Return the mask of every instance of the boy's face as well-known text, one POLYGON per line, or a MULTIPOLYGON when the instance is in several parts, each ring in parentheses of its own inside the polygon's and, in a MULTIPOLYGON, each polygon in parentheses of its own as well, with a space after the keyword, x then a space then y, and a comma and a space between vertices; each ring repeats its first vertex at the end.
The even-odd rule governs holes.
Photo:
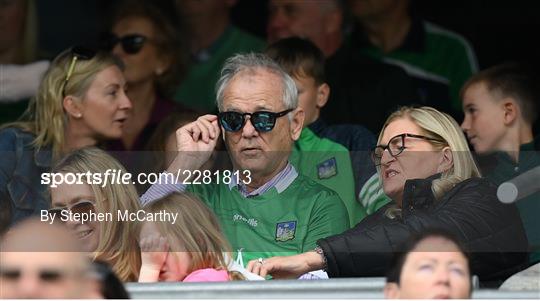
POLYGON ((319 118, 320 110, 325 104, 328 97, 328 94, 323 91, 326 84, 317 85, 315 79, 309 76, 295 75, 291 77, 294 79, 296 86, 298 90, 298 105, 304 110, 305 114, 305 118, 304 127, 305 127, 317 120, 319 118))
POLYGON ((472 85, 464 92, 463 102, 464 119, 461 127, 465 132, 469 141, 476 152, 481 153, 503 150, 502 147, 507 131, 504 120, 505 112, 502 101, 501 102, 487 90, 486 85, 482 82, 472 85))

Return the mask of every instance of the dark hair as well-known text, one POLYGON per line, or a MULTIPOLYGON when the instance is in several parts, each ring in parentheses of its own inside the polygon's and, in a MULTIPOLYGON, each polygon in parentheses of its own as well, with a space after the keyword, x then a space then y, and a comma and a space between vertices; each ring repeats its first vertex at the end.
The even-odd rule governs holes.
POLYGON ((278 63, 289 75, 294 76, 298 75, 300 76, 304 75, 314 78, 316 84, 319 85, 325 83, 325 69, 324 71, 325 59, 324 54, 311 41, 297 37, 293 37, 280 40, 268 46, 265 52, 268 56, 278 63))
POLYGON ((461 99, 469 87, 475 84, 484 83, 488 92, 500 97, 512 97, 517 101, 522 113, 523 117, 528 123, 533 124, 537 118, 537 102, 540 96, 538 87, 540 83, 538 75, 530 66, 521 63, 513 62, 508 62, 481 71, 470 78, 464 85, 461 90, 461 99))
POLYGON ((167 97, 171 96, 187 71, 189 58, 189 48, 185 27, 178 15, 174 1, 168 0, 120 0, 112 7, 111 12, 106 25, 109 31, 116 22, 129 17, 138 17, 145 18, 151 22, 155 28, 157 33, 157 44, 158 53, 167 57, 170 59, 170 65, 167 71, 157 77, 156 84, 158 93, 167 97))
POLYGON ((408 255, 416 248, 418 244, 428 238, 437 237, 443 238, 455 244, 460 252, 465 256, 470 269, 470 258, 464 247, 455 235, 443 229, 430 229, 419 233, 413 234, 400 246, 390 262, 390 267, 387 272, 386 279, 386 283, 400 283, 400 277, 403 267, 408 255))
POLYGON ((99 281, 101 287, 100 292, 105 299, 130 299, 129 293, 128 293, 123 284, 114 273, 109 265, 103 261, 95 260, 92 264, 92 268, 96 275, 99 281))

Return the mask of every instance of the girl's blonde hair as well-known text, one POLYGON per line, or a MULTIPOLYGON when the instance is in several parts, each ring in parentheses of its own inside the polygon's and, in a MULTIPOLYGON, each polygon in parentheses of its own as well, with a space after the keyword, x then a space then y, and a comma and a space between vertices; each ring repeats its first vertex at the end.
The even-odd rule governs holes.
MULTIPOLYGON (((87 178, 87 183, 91 188, 95 197, 95 206, 98 213, 112 213, 113 221, 102 222, 100 226, 98 246, 93 255, 94 259, 106 262, 111 265, 117 276, 123 281, 137 281, 141 263, 140 256, 140 250, 136 238, 138 233, 136 223, 116 221, 117 212, 137 212, 140 208, 137 192, 132 184, 117 184, 92 182, 87 178)), ((70 153, 53 168, 52 173, 86 173, 103 175, 107 170, 126 172, 125 168, 115 159, 104 151, 94 147, 86 147, 70 153)))
POLYGON ((52 149, 54 158, 59 158, 65 141, 64 133, 68 120, 63 107, 64 91, 66 95, 73 95, 82 99, 88 90, 96 75, 98 73, 110 66, 117 66, 123 70, 123 64, 117 59, 111 55, 103 52, 97 52, 93 58, 87 60, 81 59, 77 60, 72 74, 68 82, 64 85, 67 73, 73 58, 71 47, 56 57, 49 68, 46 72, 41 82, 37 92, 30 102, 28 108, 19 122, 8 124, 2 127, 14 126, 21 128, 35 135, 34 146, 39 149, 49 145, 52 149))
POLYGON ((172 251, 184 251, 189 252, 191 259, 191 264, 188 269, 188 273, 201 269, 208 268, 212 268, 220 270, 227 270, 229 274, 229 278, 233 280, 239 280, 244 279, 240 273, 228 271, 228 263, 224 256, 224 253, 230 253, 231 248, 221 232, 218 220, 212 211, 196 197, 188 193, 173 193, 151 203, 144 207, 145 211, 154 213, 161 212, 179 213, 175 224, 165 221, 156 221, 155 224, 162 235, 167 238, 172 251))
POLYGON ((433 181, 432 186, 432 190, 436 199, 439 199, 457 184, 472 177, 481 177, 480 172, 474 160, 469 148, 462 130, 455 120, 447 114, 430 107, 402 107, 388 117, 380 133, 378 140, 379 145, 386 128, 393 120, 404 118, 408 118, 423 130, 423 135, 445 141, 441 143, 430 141, 436 148, 441 149, 448 146, 453 156, 453 166, 448 170, 442 173, 441 177, 433 181))

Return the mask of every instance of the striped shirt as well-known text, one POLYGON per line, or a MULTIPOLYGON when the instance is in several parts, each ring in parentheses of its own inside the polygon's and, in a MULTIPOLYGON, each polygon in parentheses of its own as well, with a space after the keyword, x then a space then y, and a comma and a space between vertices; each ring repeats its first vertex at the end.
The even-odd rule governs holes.
MULTIPOLYGON (((247 186, 237 177, 238 173, 233 172, 232 180, 229 184, 229 189, 232 190, 236 185, 241 195, 247 198, 263 194, 272 188, 276 188, 279 194, 288 187, 296 178, 298 174, 295 168, 288 162, 284 169, 274 176, 271 180, 249 193, 247 186)), ((160 174, 159 179, 156 184, 153 184, 140 198, 140 203, 144 205, 175 192, 184 192, 188 185, 181 183, 170 183, 173 178, 170 173, 164 172, 160 174)))

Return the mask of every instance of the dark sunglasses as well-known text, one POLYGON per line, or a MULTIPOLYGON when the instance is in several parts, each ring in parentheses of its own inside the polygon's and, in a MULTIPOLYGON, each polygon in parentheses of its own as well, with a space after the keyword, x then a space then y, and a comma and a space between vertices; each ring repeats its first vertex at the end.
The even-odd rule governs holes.
MULTIPOLYGON (((36 272, 39 279, 43 282, 47 282, 51 283, 60 281, 66 277, 66 272, 64 271, 53 269, 42 269, 36 272)), ((18 281, 21 277, 23 275, 23 271, 21 269, 9 268, 0 268, 0 279, 3 279, 5 281, 18 281)))
POLYGON ((252 124, 255 129, 259 132, 269 132, 274 128, 277 118, 284 116, 294 109, 289 109, 284 111, 278 112, 259 111, 252 113, 242 113, 230 111, 226 112, 222 112, 218 114, 218 119, 221 126, 227 131, 232 132, 236 132, 241 130, 244 126, 246 122, 246 116, 249 116, 252 124))
POLYGON ((113 34, 106 34, 102 36, 100 44, 101 44, 101 48, 109 52, 112 51, 119 42, 124 52, 132 55, 137 53, 141 50, 148 38, 142 35, 138 34, 131 34, 120 37, 113 34))
POLYGON ((387 145, 380 145, 376 146, 372 152, 372 159, 375 165, 378 166, 381 164, 381 160, 384 152, 386 149, 392 157, 396 157, 400 155, 407 147, 405 145, 405 138, 408 137, 426 140, 435 142, 440 143, 447 143, 440 139, 433 138, 421 135, 412 134, 406 133, 394 136, 390 139, 387 145))
MULTIPOLYGON (((88 200, 83 200, 81 201, 76 203, 70 206, 52 208, 48 210, 49 215, 60 216, 64 210, 72 213, 81 214, 89 214, 96 211, 95 206, 93 202, 88 200)), ((58 221, 62 222, 63 221, 59 218, 54 221, 58 221)))
POLYGON ((80 60, 89 60, 93 58, 96 54, 96 50, 95 50, 81 46, 75 46, 70 49, 70 52, 72 56, 72 57, 65 79, 62 86, 62 96, 65 97, 65 90, 66 86, 72 75, 77 61, 80 60))

